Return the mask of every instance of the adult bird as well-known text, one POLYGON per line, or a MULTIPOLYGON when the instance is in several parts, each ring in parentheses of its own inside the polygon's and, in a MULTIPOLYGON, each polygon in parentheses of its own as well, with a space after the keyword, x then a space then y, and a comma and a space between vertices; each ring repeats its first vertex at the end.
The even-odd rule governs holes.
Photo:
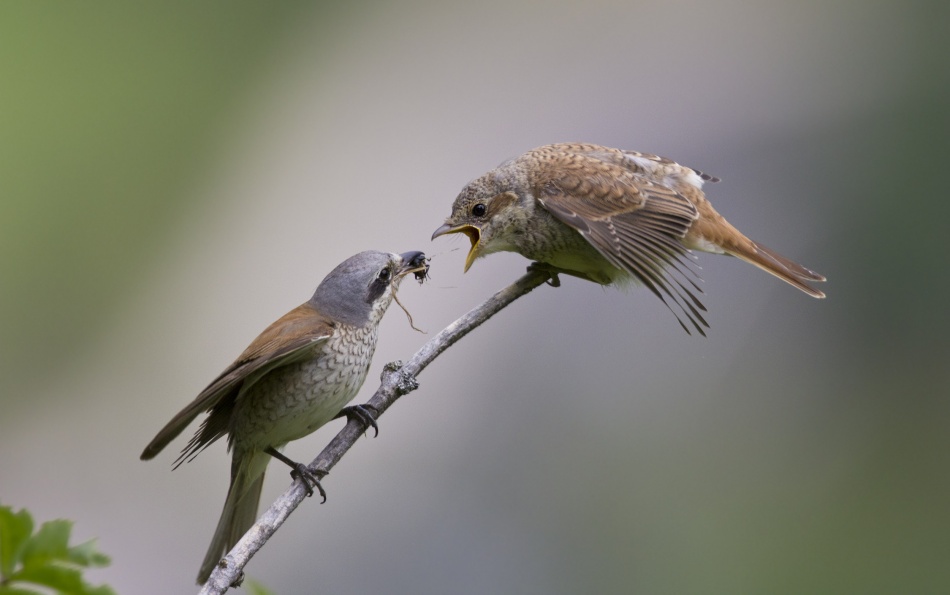
POLYGON ((696 294, 703 292, 697 283, 698 275, 689 265, 690 249, 735 256, 762 269, 817 299, 826 295, 809 284, 825 278, 745 236, 717 213, 704 195, 703 184, 719 180, 660 156, 588 144, 565 143, 539 147, 504 163, 466 185, 454 201, 451 214, 431 238, 459 232, 469 237, 472 246, 465 261, 466 272, 477 258, 499 251, 518 252, 554 274, 565 273, 604 285, 622 285, 634 280, 647 287, 668 306, 686 331, 690 332, 682 316, 702 335, 708 324, 700 313, 706 310, 696 294))
POLYGON ((366 377, 377 342, 378 324, 388 308, 401 279, 408 273, 427 270, 423 252, 409 252, 400 255, 367 250, 347 259, 325 277, 310 300, 292 310, 265 329, 244 352, 156 435, 140 456, 144 460, 153 458, 203 412, 209 414, 176 461, 175 468, 227 434, 228 448, 232 452, 231 481, 224 507, 197 578, 199 584, 204 583, 223 554, 229 551, 255 521, 266 467, 272 456, 291 466, 291 476, 304 480, 310 493, 315 486, 324 494, 318 480, 303 464, 292 461, 278 451, 289 442, 306 436, 334 418, 347 413, 343 407, 354 398, 366 377))

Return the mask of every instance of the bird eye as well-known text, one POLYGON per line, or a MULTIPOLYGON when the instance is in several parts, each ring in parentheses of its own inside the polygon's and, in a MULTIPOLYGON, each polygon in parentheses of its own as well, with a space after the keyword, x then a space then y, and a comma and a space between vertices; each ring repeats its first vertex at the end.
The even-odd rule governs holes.
POLYGON ((379 273, 377 277, 380 281, 385 282, 389 281, 391 277, 391 271, 390 267, 384 267, 379 273))
POLYGON ((487 210, 486 206, 482 203, 478 203, 473 206, 471 210, 472 215, 476 217, 481 217, 485 215, 487 210))

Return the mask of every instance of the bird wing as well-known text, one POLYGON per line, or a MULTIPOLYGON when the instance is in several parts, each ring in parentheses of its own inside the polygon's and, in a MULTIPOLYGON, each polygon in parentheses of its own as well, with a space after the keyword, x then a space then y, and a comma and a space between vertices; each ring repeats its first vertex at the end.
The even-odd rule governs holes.
POLYGON ((226 369, 197 396, 194 401, 173 417, 148 445, 141 455, 141 459, 151 459, 176 437, 202 412, 212 412, 178 458, 176 465, 195 455, 227 432, 230 413, 242 388, 249 386, 274 369, 288 365, 308 356, 314 347, 328 339, 332 332, 334 323, 320 313, 308 302, 289 312, 265 329, 230 366, 226 369))
MULTIPOLYGON (((698 215, 696 207, 680 193, 618 163, 604 160, 595 153, 563 150, 533 156, 540 161, 540 167, 534 168, 533 191, 540 204, 562 222, 576 230, 613 265, 627 272, 646 286, 674 312, 681 311, 699 333, 704 335, 703 326, 708 326, 700 312, 706 309, 694 294, 703 292, 696 282, 698 275, 689 265, 688 250, 681 241, 698 215)), ((689 330, 677 314, 678 321, 689 330)))

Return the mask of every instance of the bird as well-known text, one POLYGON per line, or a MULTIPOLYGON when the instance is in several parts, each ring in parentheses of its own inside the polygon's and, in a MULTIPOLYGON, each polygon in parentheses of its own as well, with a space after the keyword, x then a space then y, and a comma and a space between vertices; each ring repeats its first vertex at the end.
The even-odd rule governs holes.
MULTIPOLYGON (((291 477, 303 479, 310 495, 314 485, 326 497, 317 477, 302 464, 292 461, 279 451, 287 443, 308 435, 332 419, 349 414, 366 417, 367 411, 343 407, 355 397, 366 377, 377 342, 378 325, 394 297, 401 279, 409 273, 424 274, 428 267, 424 253, 418 251, 396 254, 366 250, 343 261, 325 277, 309 300, 270 324, 237 358, 188 405, 168 422, 142 452, 141 460, 153 459, 201 413, 209 413, 175 462, 175 468, 194 457, 222 436, 228 436, 228 450, 232 452, 230 485, 224 507, 196 581, 203 585, 222 556, 232 548, 256 519, 266 466, 272 456, 291 466, 291 477)), ((375 426, 371 416, 363 421, 375 426)))
POLYGON ((715 210, 703 192, 704 183, 720 179, 656 155, 583 143, 560 143, 538 147, 505 162, 464 186, 454 201, 450 215, 431 237, 462 233, 472 242, 463 267, 466 273, 476 259, 500 251, 516 252, 533 261, 532 267, 549 271, 551 284, 559 285, 558 272, 604 285, 643 284, 666 304, 687 333, 693 328, 704 336, 708 324, 701 313, 707 311, 697 295, 702 293, 692 251, 731 255, 754 265, 817 299, 826 295, 810 284, 827 280, 823 276, 744 236, 715 210))

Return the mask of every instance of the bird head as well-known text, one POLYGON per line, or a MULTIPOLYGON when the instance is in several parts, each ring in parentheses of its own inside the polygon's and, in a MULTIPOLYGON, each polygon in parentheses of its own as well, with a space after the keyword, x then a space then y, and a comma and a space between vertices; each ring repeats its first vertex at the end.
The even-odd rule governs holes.
POLYGON ((518 215, 518 195, 511 191, 500 192, 491 185, 479 179, 465 187, 454 201, 451 215, 446 220, 432 235, 432 239, 448 234, 461 233, 469 238, 471 246, 465 261, 465 272, 470 268, 476 258, 495 252, 515 249, 506 238, 507 231, 518 215))
POLYGON ((427 270, 425 253, 416 251, 399 254, 370 251, 365 251, 350 257, 335 268, 320 284, 311 299, 311 303, 320 311, 341 322, 360 327, 373 323, 378 323, 393 299, 393 294, 403 277, 410 273, 420 273, 427 270))

